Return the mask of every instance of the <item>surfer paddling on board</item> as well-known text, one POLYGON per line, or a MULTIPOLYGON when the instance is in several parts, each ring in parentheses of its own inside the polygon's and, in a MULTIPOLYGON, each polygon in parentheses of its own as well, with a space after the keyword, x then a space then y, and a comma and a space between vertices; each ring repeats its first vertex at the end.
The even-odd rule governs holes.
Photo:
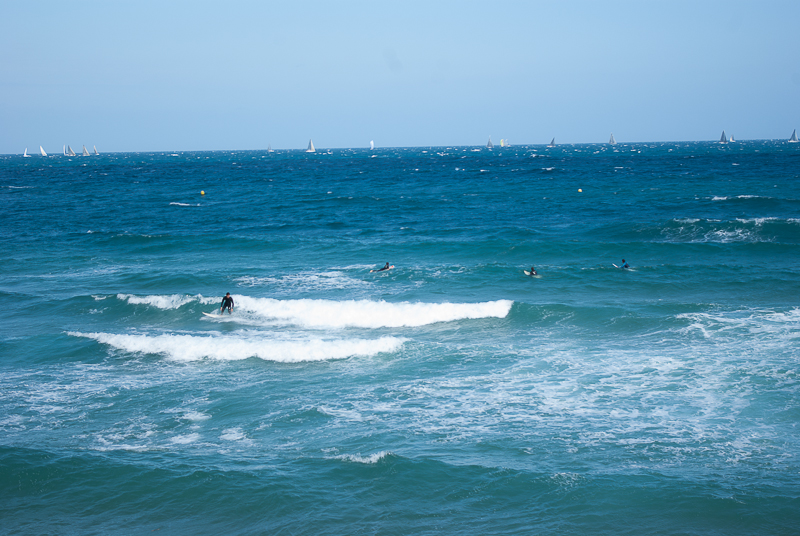
POLYGON ((220 308, 220 314, 223 314, 223 312, 226 308, 230 314, 232 314, 232 310, 234 306, 234 302, 232 296, 231 298, 230 293, 226 293, 226 295, 223 299, 220 308))
POLYGON ((389 262, 386 262, 385 266, 377 270, 370 270, 370 272, 378 272, 388 270, 394 267, 392 266, 390 266, 389 262))
POLYGON ((531 266, 530 273, 531 277, 532 276, 538 275, 533 266, 531 266))
POLYGON ((622 263, 620 267, 622 269, 629 269, 630 267, 626 261, 624 260, 626 259, 622 259, 622 263))

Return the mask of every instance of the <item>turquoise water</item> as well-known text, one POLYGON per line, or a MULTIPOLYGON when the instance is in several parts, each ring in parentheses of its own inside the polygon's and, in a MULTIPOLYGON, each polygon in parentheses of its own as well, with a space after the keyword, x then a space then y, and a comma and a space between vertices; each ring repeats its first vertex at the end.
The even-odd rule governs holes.
POLYGON ((0 157, 1 236, 5 252, 0 288, 6 314, 0 335, 0 530, 10 534, 220 534, 794 534, 800 524, 800 147, 782 142, 754 141, 729 144, 699 143, 439 148, 265 152, 130 153, 82 157, 0 157), (226 291, 237 301, 234 315, 211 319, 226 291), (388 261, 395 269, 370 274, 388 261), (534 264, 540 277, 523 275, 534 264), (616 269, 624 257, 633 269, 616 269))

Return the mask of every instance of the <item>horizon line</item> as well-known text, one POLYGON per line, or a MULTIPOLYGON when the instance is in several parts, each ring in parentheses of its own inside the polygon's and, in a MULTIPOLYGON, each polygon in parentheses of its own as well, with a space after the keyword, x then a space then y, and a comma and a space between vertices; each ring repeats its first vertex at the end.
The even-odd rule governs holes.
MULTIPOLYGON (((744 142, 767 142, 782 141, 790 144, 789 138, 767 138, 763 139, 740 139, 723 143, 718 140, 680 140, 658 141, 622 141, 616 140, 616 144, 611 144, 607 142, 571 142, 557 143, 554 147, 550 147, 548 143, 522 143, 504 146, 496 145, 491 149, 499 150, 517 147, 536 147, 555 148, 561 146, 594 145, 674 144, 691 143, 734 144, 744 142)), ((135 151, 105 151, 97 155, 92 154, 88 156, 101 156, 105 154, 147 153, 206 152, 221 152, 236 151, 240 152, 279 151, 285 152, 292 151, 307 152, 306 148, 260 148, 258 149, 168 149, 135 151)), ((390 149, 453 148, 487 148, 485 144, 477 145, 430 145, 408 146, 376 146, 370 149, 369 145, 352 147, 316 147, 316 152, 323 152, 327 150, 351 150, 360 149, 369 150, 390 149)), ((47 157, 56 156, 73 156, 55 152, 47 154, 47 157)), ((1 156, 20 156, 20 153, 6 153, 1 156)), ((41 157, 40 154, 33 153, 27 156, 41 157)), ((85 155, 78 154, 74 157, 84 157, 85 155)))

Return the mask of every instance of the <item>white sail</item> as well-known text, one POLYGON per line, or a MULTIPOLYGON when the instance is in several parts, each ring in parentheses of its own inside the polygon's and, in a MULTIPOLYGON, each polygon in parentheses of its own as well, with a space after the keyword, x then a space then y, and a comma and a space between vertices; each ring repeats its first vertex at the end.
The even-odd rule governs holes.
POLYGON ((374 142, 372 139, 370 142, 370 149, 373 150, 374 150, 374 142))
POLYGON ((797 143, 799 141, 797 137, 796 130, 795 128, 789 140, 788 141, 793 143, 797 143))
POLYGON ((503 139, 501 139, 500 144, 501 147, 505 147, 505 140, 503 139))
POLYGON ((64 145, 63 148, 63 155, 67 156, 65 155, 67 155, 66 149, 66 145, 64 145))
POLYGON ((29 157, 32 156, 27 154, 27 149, 26 147, 23 155, 23 157, 29 157))
POLYGON ((729 141, 731 142, 735 142, 734 137, 735 136, 731 135, 729 141))
POLYGON ((315 148, 313 144, 313 142, 310 138, 309 142, 308 147, 306 151, 308 153, 313 153, 315 152, 315 148))
POLYGON ((557 146, 555 144, 555 138, 553 138, 550 143, 549 145, 548 143, 548 147, 553 147, 557 146))
POLYGON ((82 155, 85 156, 89 156, 89 153, 84 144, 83 146, 83 151, 82 155))
POLYGON ((94 156, 95 155, 99 155, 98 150, 97 152, 96 146, 93 145, 94 156))
POLYGON ((610 137, 609 144, 611 145, 615 145, 617 143, 612 133, 610 137))
POLYGON ((488 142, 486 146, 488 149, 492 149, 493 147, 492 141, 490 136, 488 142))
POLYGON ((721 143, 727 143, 727 138, 724 130, 723 129, 721 137, 719 141, 721 143))
POLYGON ((76 156, 76 153, 70 148, 72 147, 68 145, 67 148, 67 156, 76 156))
POLYGON ((273 149, 271 148, 271 144, 268 144, 267 152, 273 152, 273 149))
POLYGON ((40 148, 40 152, 41 156, 47 156, 47 154, 42 147, 41 145, 40 148))

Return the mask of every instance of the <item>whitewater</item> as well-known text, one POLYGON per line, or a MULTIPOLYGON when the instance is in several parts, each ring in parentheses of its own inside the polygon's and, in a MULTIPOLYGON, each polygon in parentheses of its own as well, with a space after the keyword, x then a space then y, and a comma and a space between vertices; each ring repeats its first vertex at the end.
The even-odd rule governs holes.
POLYGON ((93 158, 0 156, 1 239, 7 257, 0 270, 0 293, 7 312, 0 329, 0 532, 11 534, 253 534, 794 534, 800 521, 800 175, 798 145, 770 140, 729 143, 659 143, 546 146, 338 149, 310 154, 299 151, 233 151, 105 154, 93 158), (234 313, 215 316, 227 291, 235 301, 234 313), (371 272, 389 262, 392 270, 371 272), (539 277, 524 275, 534 265, 539 277))

